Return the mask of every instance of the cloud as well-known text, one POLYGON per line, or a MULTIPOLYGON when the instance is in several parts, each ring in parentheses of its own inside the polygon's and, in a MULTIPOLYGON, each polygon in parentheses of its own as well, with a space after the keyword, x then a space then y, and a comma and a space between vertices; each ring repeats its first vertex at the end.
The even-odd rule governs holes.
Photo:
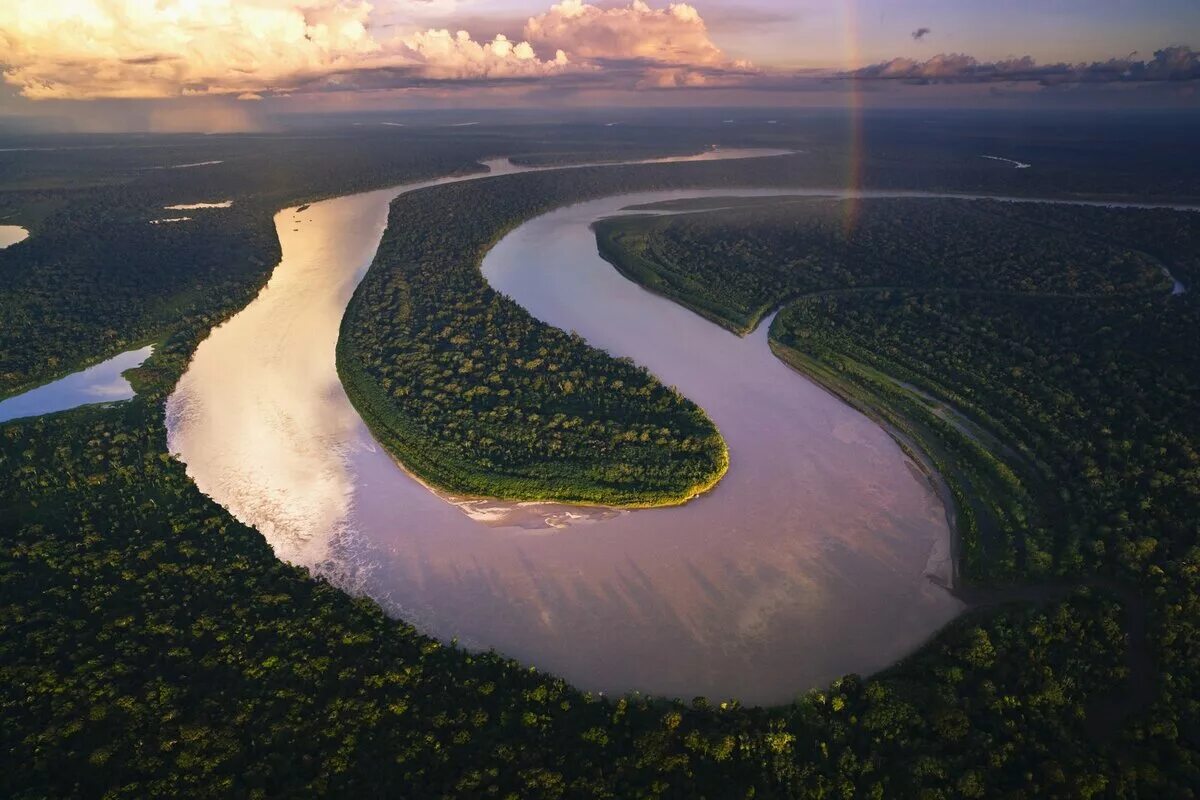
POLYGON ((282 94, 420 87, 441 83, 475 86, 490 82, 527 82, 542 79, 593 80, 600 74, 626 87, 662 88, 730 85, 749 69, 749 64, 731 61, 712 41, 697 9, 683 2, 655 9, 638 0, 627 6, 601 8, 578 0, 566 0, 527 20, 522 42, 500 34, 478 41, 465 31, 439 28, 402 32, 396 24, 373 25, 373 6, 364 0, 0 0, 0 55, 5 81, 31 99, 155 98, 225 96, 251 101, 282 94))
POLYGON ((640 58, 675 65, 717 65, 726 61, 724 54, 710 39, 705 23, 694 7, 684 3, 673 3, 664 9, 653 9, 640 0, 635 0, 627 7, 602 8, 576 0, 564 0, 544 14, 530 18, 524 27, 524 37, 535 44, 547 45, 586 59, 640 58))
POLYGON ((524 41, 517 43, 511 42, 504 34, 498 34, 491 42, 483 43, 474 42, 466 31, 459 31, 452 36, 447 30, 430 30, 409 36, 403 41, 404 46, 420 65, 420 72, 427 78, 446 80, 476 78, 500 78, 533 77, 551 74, 567 68, 570 62, 563 49, 556 50, 553 60, 541 61, 530 44, 524 41))
MULTIPOLYGON (((1191 81, 1200 78, 1200 55, 1186 46, 1167 47, 1142 61, 1136 54, 1087 64, 1038 64, 1029 57, 983 62, 964 54, 941 54, 925 60, 897 58, 850 72, 761 70, 729 57, 712 38, 707 23, 694 6, 680 1, 653 8, 642 0, 614 0, 625 5, 594 5, 583 0, 563 0, 525 21, 523 31, 478 38, 452 27, 403 26, 392 12, 378 11, 367 0, 0 0, 0 68, 5 82, 26 98, 77 100, 100 98, 225 98, 248 114, 256 99, 323 92, 345 98, 349 92, 418 89, 486 88, 510 93, 592 91, 743 90, 765 92, 836 90, 848 79, 868 83, 1024 83, 1030 86, 1191 81)), ((454 0, 431 0, 430 12, 449 13, 454 0)), ((727 10, 721 13, 762 21, 762 15, 727 10)), ((923 41, 931 29, 918 27, 912 38, 923 41)))
POLYGON ((637 86, 660 88, 709 85, 720 78, 721 71, 740 75, 753 69, 748 62, 732 60, 711 40, 706 23, 696 8, 686 3, 670 3, 666 8, 656 9, 639 0, 634 0, 627 6, 601 7, 578 0, 563 0, 543 14, 529 18, 522 35, 535 45, 557 48, 577 58, 603 66, 626 67, 635 62, 646 65, 637 82, 637 86))
POLYGON ((212 93, 236 94, 268 88, 292 75, 372 56, 380 47, 367 32, 368 3, 339 1, 282 3, 277 0, 163 0, 154 3, 129 0, 8 0, 0 5, 0 40, 5 41, 5 79, 30 98, 159 97, 212 93))
POLYGON ((922 61, 905 58, 897 58, 845 73, 841 73, 839 77, 863 80, 899 80, 915 82, 974 83, 1009 82, 1036 82, 1046 85, 1097 83, 1129 83, 1200 80, 1200 53, 1186 46, 1172 46, 1156 51, 1151 59, 1138 61, 1136 52, 1124 57, 1088 63, 1071 64, 1067 63, 1037 64, 1030 56, 990 62, 981 62, 965 54, 941 54, 922 61))
POLYGON ((18 87, 23 96, 35 99, 151 98, 229 95, 250 99, 312 85, 329 86, 358 71, 391 70, 391 74, 419 80, 498 79, 553 74, 568 68, 567 55, 553 51, 549 59, 539 59, 527 42, 509 42, 503 35, 478 43, 465 33, 431 30, 382 41, 373 36, 370 21, 372 5, 358 0, 6 0, 0 3, 0 57, 6 82, 18 87))

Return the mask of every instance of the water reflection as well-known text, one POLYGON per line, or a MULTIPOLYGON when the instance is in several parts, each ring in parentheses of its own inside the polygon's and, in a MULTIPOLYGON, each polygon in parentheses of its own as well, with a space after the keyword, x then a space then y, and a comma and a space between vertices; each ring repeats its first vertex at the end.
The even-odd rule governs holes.
POLYGON ((93 366, 0 402, 0 422, 20 418, 62 411, 89 404, 126 400, 135 396, 132 387, 122 376, 123 372, 138 367, 149 357, 153 350, 150 345, 139 349, 126 352, 93 366))
POLYGON ((764 328, 743 340, 629 283, 598 258, 588 223, 628 203, 669 197, 657 194, 578 205, 532 221, 507 236, 484 261, 488 280, 539 316, 616 353, 634 357, 710 411, 731 446, 732 468, 714 492, 677 509, 593 513, 551 504, 446 501, 408 477, 373 442, 336 380, 333 351, 343 309, 378 245, 394 189, 319 203, 275 217, 285 256, 261 296, 203 343, 168 406, 171 450, 180 454, 200 488, 263 532, 282 558, 317 568, 439 637, 496 649, 594 690, 740 697, 750 702, 778 702, 848 671, 870 672, 904 654, 960 610, 960 605, 926 578, 946 565, 948 536, 943 508, 883 431, 771 357, 764 328))

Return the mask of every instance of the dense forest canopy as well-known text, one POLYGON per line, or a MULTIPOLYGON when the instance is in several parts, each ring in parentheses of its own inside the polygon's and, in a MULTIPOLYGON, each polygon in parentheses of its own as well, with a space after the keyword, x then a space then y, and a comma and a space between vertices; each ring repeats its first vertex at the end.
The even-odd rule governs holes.
POLYGON ((1046 227, 1034 213, 1019 217, 1007 212, 1007 203, 924 198, 851 200, 800 198, 711 198, 700 204, 675 203, 655 204, 647 210, 676 210, 679 215, 611 217, 595 225, 600 252, 628 276, 736 331, 744 332, 756 326, 762 316, 792 297, 823 290, 881 287, 937 286, 964 290, 1083 294, 1157 290, 1166 281, 1160 263, 1151 256, 1064 226, 1046 227), (725 206, 715 211, 687 213, 691 207, 725 206))

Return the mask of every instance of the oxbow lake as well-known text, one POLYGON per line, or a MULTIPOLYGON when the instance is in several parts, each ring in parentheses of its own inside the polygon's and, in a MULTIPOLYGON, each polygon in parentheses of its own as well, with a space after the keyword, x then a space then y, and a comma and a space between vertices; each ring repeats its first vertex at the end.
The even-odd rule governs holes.
POLYGON ((139 366, 152 354, 153 346, 147 346, 120 354, 100 363, 0 402, 0 422, 72 409, 84 405, 128 400, 134 396, 133 388, 121 373, 139 366))

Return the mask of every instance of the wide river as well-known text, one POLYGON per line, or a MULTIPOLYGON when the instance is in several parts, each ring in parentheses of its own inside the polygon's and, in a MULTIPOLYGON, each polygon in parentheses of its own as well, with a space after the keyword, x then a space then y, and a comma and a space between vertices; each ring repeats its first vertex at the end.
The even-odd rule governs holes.
MULTIPOLYGON (((571 206, 530 221, 505 237, 484 260, 483 272, 492 285, 549 323, 578 333, 617 356, 630 356, 709 411, 731 448, 731 470, 713 492, 678 508, 617 512, 538 504, 460 501, 431 492, 398 467, 376 444, 344 394, 335 370, 335 344, 345 306, 373 257, 385 227, 389 201, 401 193, 470 176, 347 196, 281 212, 274 219, 284 255, 261 295, 201 344, 168 405, 169 443, 201 490, 262 533, 282 559, 312 568, 352 592, 363 593, 433 636, 496 651, 560 675, 583 689, 780 702, 847 672, 871 673, 913 650, 964 607, 939 585, 950 579, 950 536, 943 507, 922 476, 883 430, 771 356, 764 326, 744 340, 625 280, 598 256, 589 223, 631 204, 703 195, 838 194, 813 190, 643 193, 571 206)), ((522 171, 504 162, 491 162, 492 174, 522 171)), ((721 150, 703 158, 749 155, 721 150)))

